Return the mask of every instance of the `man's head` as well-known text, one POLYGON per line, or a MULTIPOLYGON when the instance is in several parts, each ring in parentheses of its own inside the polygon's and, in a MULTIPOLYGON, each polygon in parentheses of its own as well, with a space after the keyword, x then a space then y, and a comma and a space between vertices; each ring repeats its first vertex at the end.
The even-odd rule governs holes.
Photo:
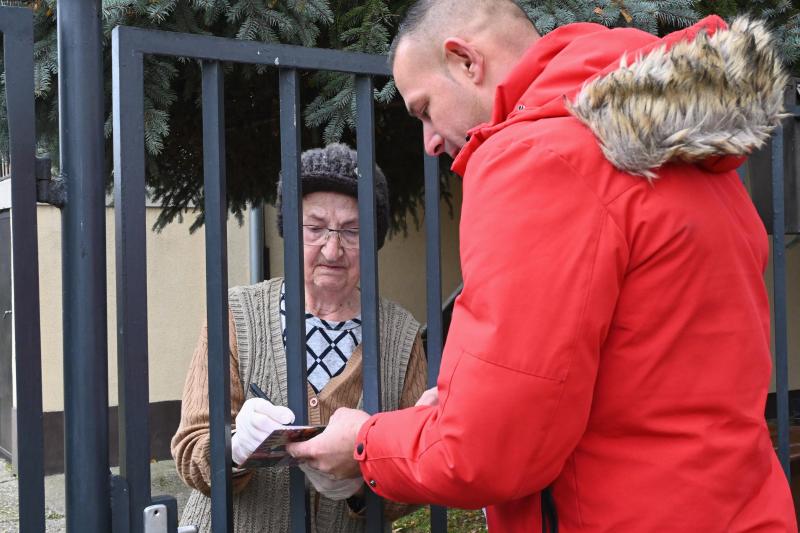
POLYGON ((465 143, 466 132, 471 128, 490 119, 496 87, 501 83, 526 50, 539 36, 532 24, 513 0, 419 0, 409 11, 392 45, 390 55, 395 81, 410 113, 423 122, 425 150, 432 155, 444 153, 454 157, 465 143))

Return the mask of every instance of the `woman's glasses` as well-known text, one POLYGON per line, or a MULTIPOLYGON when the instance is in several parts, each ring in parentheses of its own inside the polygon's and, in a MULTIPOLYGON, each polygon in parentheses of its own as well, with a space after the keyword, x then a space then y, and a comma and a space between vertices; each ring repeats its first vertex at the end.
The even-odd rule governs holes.
POLYGON ((320 246, 325 245, 332 233, 338 235, 339 241, 342 247, 350 249, 359 249, 359 229, 334 229, 313 225, 303 225, 303 244, 309 246, 320 246))

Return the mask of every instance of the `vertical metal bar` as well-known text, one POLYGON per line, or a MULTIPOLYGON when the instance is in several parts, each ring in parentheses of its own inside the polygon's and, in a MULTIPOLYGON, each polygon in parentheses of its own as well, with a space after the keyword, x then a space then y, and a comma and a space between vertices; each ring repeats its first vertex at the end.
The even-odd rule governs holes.
POLYGON ((227 212, 225 158, 224 97, 222 65, 218 62, 204 61, 202 67, 202 97, 205 217, 208 343, 208 372, 212 471, 211 490, 212 530, 216 533, 225 533, 233 530, 232 505, 231 459, 230 380, 228 339, 227 240, 226 226, 227 212))
MULTIPOLYGON (((132 52, 121 33, 116 28, 112 34, 112 89, 113 123, 116 272, 119 446, 120 474, 128 483, 130 531, 138 532, 143 530, 143 510, 150 505, 150 481, 148 347, 147 307, 146 216, 143 78, 143 58, 141 54, 132 52)), ((125 517, 114 517, 114 524, 122 523, 125 517)))
POLYGON ((104 115, 102 46, 100 0, 86 0, 78 2, 60 2, 57 12, 59 79, 60 162, 69 200, 63 211, 63 277, 65 462, 67 531, 85 533, 107 533, 110 528, 109 500, 107 358, 106 305, 104 115))
MULTIPOLYGON (((440 207, 439 158, 426 155, 424 161, 425 191, 426 260, 427 298, 427 351, 428 373, 428 388, 436 385, 442 355, 443 335, 441 296, 440 207)), ((431 533, 447 533, 447 509, 439 506, 431 506, 431 533)))
POLYGON ((778 456, 787 477, 791 482, 789 447, 789 415, 788 378, 786 292, 786 266, 784 232, 784 168, 783 127, 778 127, 772 139, 772 179, 773 201, 773 297, 774 315, 776 390, 776 396, 778 427, 778 456))
POLYGON ((6 21, 0 28, 4 33, 5 82, 12 175, 11 181, 12 213, 13 308, 16 366, 17 446, 19 490, 19 526, 22 533, 43 532, 45 527, 44 511, 42 391, 36 201, 35 158, 35 135, 32 12, 26 8, 2 8, 0 17, 6 21))
POLYGON ((424 156, 425 191, 426 258, 427 300, 427 350, 428 372, 428 387, 436 385, 441 358, 443 341, 441 299, 441 262, 440 211, 439 207, 440 193, 438 157, 424 156))
MULTIPOLYGON (((280 69, 279 77, 282 185, 282 205, 283 213, 285 290, 287 323, 286 336, 288 395, 288 406, 295 414, 297 423, 305 423, 307 419, 307 390, 304 309, 304 289, 301 220, 302 193, 300 179, 300 130, 298 125, 299 109, 299 75, 296 69, 280 69)), ((304 474, 298 468, 292 468, 290 474, 290 525, 292 533, 303 533, 309 530, 309 504, 305 486, 304 474)))
POLYGON ((264 243, 265 239, 264 232, 264 208, 262 203, 255 204, 251 205, 249 221, 250 237, 250 284, 258 283, 264 280, 264 243))
MULTIPOLYGON (((381 400, 379 332, 378 277, 375 186, 374 179, 375 155, 373 89, 373 79, 369 76, 357 76, 355 81, 357 118, 356 123, 359 180, 358 190, 360 245, 361 298, 364 407, 370 414, 381 411, 381 400)), ((382 531, 383 515, 383 501, 371 492, 367 492, 366 531, 376 533, 382 531)))

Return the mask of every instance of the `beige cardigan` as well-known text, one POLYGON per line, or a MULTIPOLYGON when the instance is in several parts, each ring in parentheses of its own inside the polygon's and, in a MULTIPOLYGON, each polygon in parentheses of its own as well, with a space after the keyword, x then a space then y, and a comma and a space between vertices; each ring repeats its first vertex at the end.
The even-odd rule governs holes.
MULTIPOLYGON (((203 325, 186 378, 183 394, 180 425, 171 442, 171 449, 179 475, 187 485, 205 494, 210 494, 211 475, 208 391, 208 347, 207 326, 203 325)), ((318 395, 307 385, 309 424, 325 424, 338 407, 357 407, 362 389, 362 351, 360 345, 352 354, 342 373, 331 379, 318 395)), ((420 337, 417 333, 409 359, 400 401, 400 408, 413 406, 426 388, 427 364, 420 337)), ((245 398, 240 375, 239 353, 233 316, 229 314, 230 379, 231 401, 231 421, 235 420, 245 398)), ((412 506, 386 501, 384 511, 386 519, 391 521, 413 510, 412 506)), ((234 494, 245 490, 253 472, 245 471, 234 474, 232 481, 234 494)))

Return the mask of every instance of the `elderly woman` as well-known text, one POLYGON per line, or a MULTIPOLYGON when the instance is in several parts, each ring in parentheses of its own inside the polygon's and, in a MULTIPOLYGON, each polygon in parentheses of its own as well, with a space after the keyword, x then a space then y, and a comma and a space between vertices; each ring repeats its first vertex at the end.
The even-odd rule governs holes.
MULTIPOLYGON (((359 276, 359 222, 358 218, 356 153, 345 145, 336 144, 302 153, 301 164, 305 297, 306 357, 309 424, 325 424, 336 408, 361 406, 362 368, 359 276)), ((285 406, 287 402, 284 285, 282 277, 254 285, 234 288, 229 292, 231 410, 236 422, 231 442, 233 462, 239 465, 275 427, 294 422, 294 414, 285 406), (249 397, 249 383, 258 384, 271 400, 249 397)), ((180 522, 198 526, 201 531, 210 531, 210 461, 207 330, 203 327, 184 386, 180 425, 171 445, 179 474, 193 490, 180 522)), ((389 300, 380 301, 380 344, 382 405, 388 410, 413 406, 425 389, 426 363, 419 334, 419 325, 409 312, 389 300)), ((235 532, 284 532, 289 530, 289 473, 287 468, 262 468, 251 470, 233 469, 233 505, 235 532)), ((363 532, 363 480, 332 480, 306 466, 302 469, 319 492, 311 490, 312 530, 319 532, 363 532)), ((376 188, 378 248, 383 245, 388 225, 388 194, 385 176, 376 168, 376 188)), ((411 510, 408 506, 386 502, 386 518, 392 520, 411 510)), ((282 184, 278 184, 278 201, 280 205, 282 184)), ((282 221, 279 214, 278 227, 282 235, 282 221)))

